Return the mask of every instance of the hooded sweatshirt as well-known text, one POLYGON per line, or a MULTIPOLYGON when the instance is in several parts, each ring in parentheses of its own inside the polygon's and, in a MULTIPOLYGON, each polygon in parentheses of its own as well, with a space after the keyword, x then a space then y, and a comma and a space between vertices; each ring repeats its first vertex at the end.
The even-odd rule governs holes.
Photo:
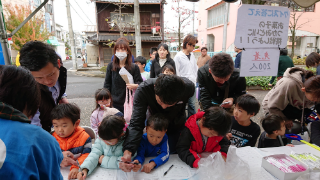
POLYGON ((310 101, 305 97, 305 93, 303 92, 302 92, 301 88, 304 87, 302 78, 303 72, 304 71, 297 71, 290 74, 289 71, 293 68, 288 68, 285 72, 282 79, 280 79, 274 87, 268 93, 265 97, 262 103, 262 107, 264 111, 265 114, 269 113, 281 116, 282 118, 286 120, 287 119, 285 115, 284 115, 282 111, 289 105, 290 105, 300 110, 304 108, 310 108, 314 103, 310 101))

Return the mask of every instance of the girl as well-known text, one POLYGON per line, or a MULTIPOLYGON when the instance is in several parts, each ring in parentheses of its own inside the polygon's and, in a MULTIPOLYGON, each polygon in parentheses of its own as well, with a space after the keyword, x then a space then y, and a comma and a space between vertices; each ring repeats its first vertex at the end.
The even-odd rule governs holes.
POLYGON ((85 179, 87 175, 90 175, 99 163, 102 168, 116 169, 119 168, 119 164, 118 160, 123 156, 122 145, 126 137, 126 132, 122 130, 125 126, 125 122, 124 118, 115 115, 111 115, 104 118, 100 125, 98 129, 99 138, 97 138, 94 144, 90 153, 81 166, 82 172, 79 172, 77 176, 78 180, 85 179))
POLYGON ((176 73, 174 68, 169 64, 165 65, 162 69, 161 73, 163 74, 170 75, 175 75, 176 73))
POLYGON ((98 134, 98 127, 101 122, 103 119, 103 117, 110 115, 116 115, 122 117, 123 117, 123 113, 118 110, 119 109, 113 108, 112 107, 112 99, 111 94, 108 89, 104 88, 100 89, 99 89, 95 92, 96 108, 92 113, 91 117, 90 118, 91 126, 97 136, 98 134))
POLYGON ((154 78, 158 76, 162 70, 163 67, 168 64, 170 65, 176 70, 175 66, 175 62, 170 57, 170 53, 168 50, 168 45, 163 43, 162 43, 158 45, 158 50, 152 64, 151 63, 150 78, 154 78))
POLYGON ((130 90, 135 90, 143 80, 142 79, 139 68, 136 64, 132 63, 132 54, 128 42, 125 38, 119 38, 116 43, 114 47, 114 52, 116 52, 114 58, 113 62, 109 63, 107 67, 106 75, 104 84, 104 88, 107 88, 111 93, 112 98, 113 102, 113 107, 118 109, 120 112, 124 113, 124 105, 126 94, 126 87, 130 90), (127 84, 120 75, 119 72, 123 67, 132 75, 134 83, 132 84, 127 84))

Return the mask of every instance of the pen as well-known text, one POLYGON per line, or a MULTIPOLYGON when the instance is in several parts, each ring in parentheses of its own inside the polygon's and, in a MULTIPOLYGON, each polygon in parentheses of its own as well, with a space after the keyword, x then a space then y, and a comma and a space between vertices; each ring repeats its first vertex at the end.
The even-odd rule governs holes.
POLYGON ((174 165, 171 165, 169 169, 164 173, 164 177, 165 176, 174 165))
POLYGON ((77 164, 79 168, 79 172, 82 172, 82 176, 85 174, 83 173, 78 160, 76 160, 77 164))
POLYGON ((118 162, 127 163, 128 164, 132 164, 139 165, 141 163, 131 162, 124 162, 120 160, 118 160, 118 162))

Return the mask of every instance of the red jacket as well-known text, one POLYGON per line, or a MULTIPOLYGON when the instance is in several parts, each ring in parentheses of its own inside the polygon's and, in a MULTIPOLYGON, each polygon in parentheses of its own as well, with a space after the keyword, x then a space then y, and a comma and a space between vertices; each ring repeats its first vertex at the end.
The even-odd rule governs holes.
POLYGON ((226 157, 229 145, 229 141, 225 137, 221 136, 215 136, 208 138, 207 143, 205 149, 204 148, 203 150, 204 146, 201 133, 196 121, 202 118, 204 114, 204 112, 198 112, 198 113, 190 117, 185 124, 186 128, 182 131, 176 148, 178 152, 178 154, 181 160, 185 162, 191 167, 197 168, 198 167, 198 163, 201 157, 200 158, 200 153, 205 152, 215 152, 220 151, 222 155, 226 157))

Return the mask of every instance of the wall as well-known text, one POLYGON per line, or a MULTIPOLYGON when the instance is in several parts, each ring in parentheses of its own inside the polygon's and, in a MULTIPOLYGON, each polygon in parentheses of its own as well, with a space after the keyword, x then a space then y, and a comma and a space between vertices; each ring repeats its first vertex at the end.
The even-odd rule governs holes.
POLYGON ((86 45, 87 57, 87 61, 88 65, 92 66, 96 66, 97 59, 99 56, 99 48, 98 46, 87 43, 86 45))
POLYGON ((63 43, 59 42, 60 45, 58 46, 56 46, 56 52, 61 56, 62 60, 62 61, 66 60, 65 47, 65 43, 63 43))

